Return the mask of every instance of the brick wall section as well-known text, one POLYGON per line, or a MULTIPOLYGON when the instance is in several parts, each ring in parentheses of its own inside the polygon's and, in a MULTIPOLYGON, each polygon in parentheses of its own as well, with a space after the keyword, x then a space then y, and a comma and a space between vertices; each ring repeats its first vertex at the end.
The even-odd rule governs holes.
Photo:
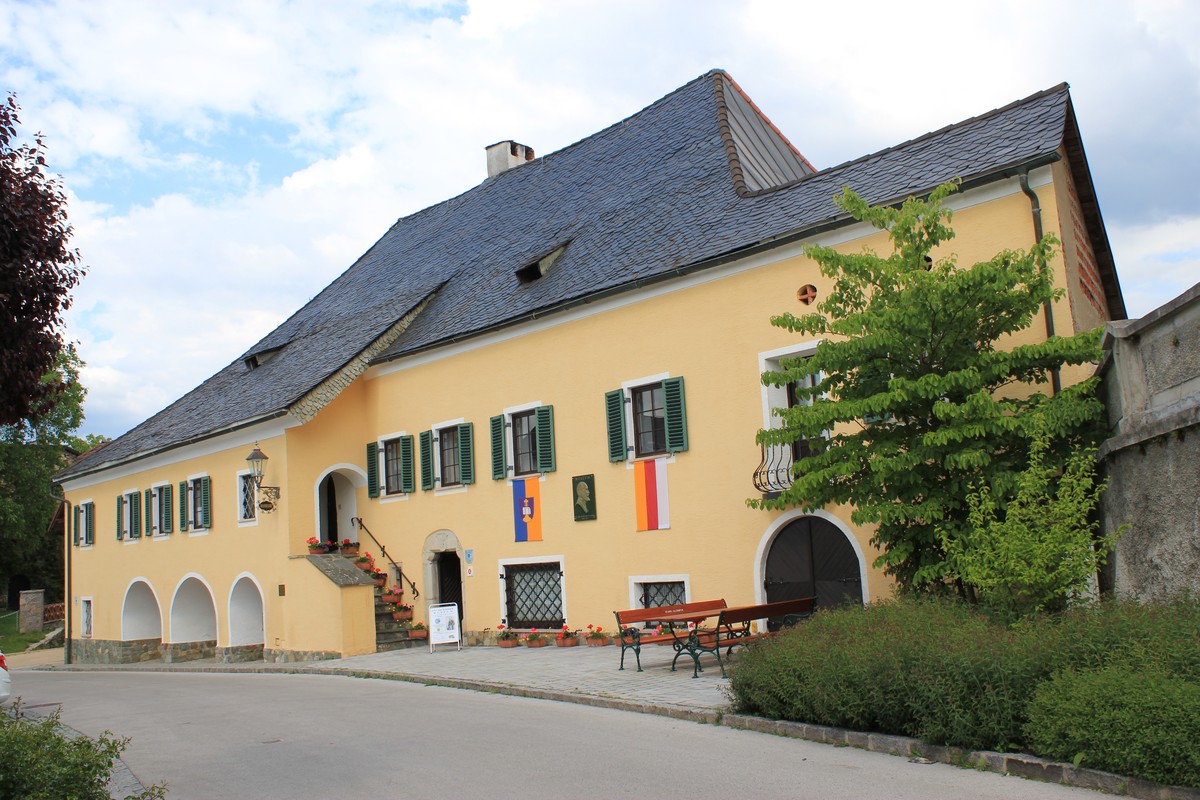
POLYGON ((1072 182, 1068 187, 1071 220, 1080 287, 1085 297, 1102 319, 1110 319, 1107 309, 1104 290, 1085 222, 1080 202, 1072 182))

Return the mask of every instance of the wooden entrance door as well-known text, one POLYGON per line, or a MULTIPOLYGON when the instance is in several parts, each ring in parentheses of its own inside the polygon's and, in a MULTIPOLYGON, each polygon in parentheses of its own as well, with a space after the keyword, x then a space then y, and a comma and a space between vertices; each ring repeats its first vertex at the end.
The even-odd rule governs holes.
POLYGON ((831 522, 818 517, 804 517, 791 522, 777 535, 768 552, 764 584, 767 603, 816 596, 816 608, 831 608, 863 601, 860 566, 857 555, 843 532, 831 522))

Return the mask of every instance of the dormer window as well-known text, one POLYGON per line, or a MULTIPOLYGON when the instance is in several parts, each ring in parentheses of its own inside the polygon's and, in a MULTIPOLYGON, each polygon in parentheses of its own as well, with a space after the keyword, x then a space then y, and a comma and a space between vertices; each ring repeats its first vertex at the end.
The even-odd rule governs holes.
POLYGON ((564 244, 533 262, 517 270, 515 274, 522 285, 526 285, 535 282, 547 274, 553 264, 565 251, 568 245, 564 244))

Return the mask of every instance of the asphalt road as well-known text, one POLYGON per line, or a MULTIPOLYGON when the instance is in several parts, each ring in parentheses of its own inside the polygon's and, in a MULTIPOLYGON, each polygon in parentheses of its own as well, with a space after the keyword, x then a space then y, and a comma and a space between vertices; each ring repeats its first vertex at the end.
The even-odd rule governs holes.
POLYGON ((93 736, 107 729, 132 739, 123 760, 145 785, 166 780, 171 800, 349 798, 517 798, 535 800, 546 798, 811 798, 821 800, 968 798, 1007 800, 1102 797, 1094 792, 936 764, 917 764, 900 757, 608 709, 390 681, 311 675, 61 672, 21 671, 15 689, 25 704, 45 713, 61 703, 63 723, 93 736))

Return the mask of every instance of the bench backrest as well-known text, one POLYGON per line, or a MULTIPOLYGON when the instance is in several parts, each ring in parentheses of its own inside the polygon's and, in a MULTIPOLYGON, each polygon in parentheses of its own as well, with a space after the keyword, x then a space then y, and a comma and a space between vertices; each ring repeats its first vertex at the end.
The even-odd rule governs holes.
POLYGON ((674 617, 679 617, 707 611, 719 611, 728 607, 724 599, 704 601, 666 606, 626 610, 614 612, 618 623, 622 627, 640 622, 669 620, 674 617))
POLYGON ((724 624, 738 624, 760 619, 767 619, 788 616, 807 616, 811 615, 815 601, 814 597, 804 598, 729 609, 723 612, 721 619, 724 624))

